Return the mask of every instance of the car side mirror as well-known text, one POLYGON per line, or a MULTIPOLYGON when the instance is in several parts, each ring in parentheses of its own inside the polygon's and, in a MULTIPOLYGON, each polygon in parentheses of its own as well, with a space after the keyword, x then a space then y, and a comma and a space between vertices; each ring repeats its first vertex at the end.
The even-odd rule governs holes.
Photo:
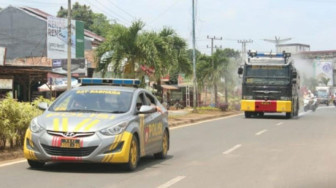
POLYGON ((48 103, 44 102, 42 102, 38 104, 38 108, 41 110, 45 110, 49 107, 48 103))
POLYGON ((143 105, 140 107, 140 111, 139 109, 138 114, 147 114, 151 113, 156 112, 156 107, 155 106, 143 105))
POLYGON ((241 67, 238 68, 238 73, 239 75, 243 74, 243 68, 241 67))

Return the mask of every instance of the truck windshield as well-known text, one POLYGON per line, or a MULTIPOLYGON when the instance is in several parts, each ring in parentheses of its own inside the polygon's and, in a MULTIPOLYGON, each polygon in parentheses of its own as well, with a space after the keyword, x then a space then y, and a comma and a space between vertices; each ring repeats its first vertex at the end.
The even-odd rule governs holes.
POLYGON ((328 95, 327 91, 325 90, 318 90, 317 93, 318 97, 327 97, 328 95))
POLYGON ((289 78, 290 80, 289 71, 289 67, 287 66, 273 66, 253 65, 249 65, 251 66, 246 66, 245 82, 249 84, 258 84, 269 85, 267 84, 274 85, 284 85, 289 84, 289 78))

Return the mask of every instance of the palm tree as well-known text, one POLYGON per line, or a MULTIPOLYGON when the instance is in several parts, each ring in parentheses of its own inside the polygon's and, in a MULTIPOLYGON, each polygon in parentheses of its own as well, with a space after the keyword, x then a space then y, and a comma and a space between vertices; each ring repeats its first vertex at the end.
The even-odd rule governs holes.
MULTIPOLYGON (((215 106, 218 106, 218 84, 222 78, 226 78, 228 81, 228 77, 224 76, 227 74, 227 67, 229 62, 227 57, 223 50, 216 50, 216 51, 211 58, 211 56, 203 55, 198 59, 197 71, 198 73, 198 83, 200 83, 200 86, 203 87, 206 85, 212 85, 215 95, 215 106)), ((226 101, 227 103, 227 99, 226 97, 226 101)))
POLYGON ((330 78, 322 77, 320 79, 320 83, 325 84, 323 85, 328 86, 328 82, 330 81, 330 78))
POLYGON ((121 75, 125 77, 140 78, 144 78, 146 73, 140 71, 140 67, 143 66, 149 67, 155 70, 154 75, 148 75, 160 85, 162 76, 169 74, 172 70, 177 68, 180 72, 191 73, 191 66, 187 57, 186 48, 187 45, 184 39, 180 38, 173 29, 165 28, 160 33, 143 31, 144 23, 140 21, 136 21, 128 28, 119 24, 115 24, 112 29, 108 33, 105 42, 99 46, 96 52, 96 60, 99 60, 98 70, 101 71, 103 76, 105 76, 108 66, 112 63, 115 75, 121 75))
POLYGON ((135 78, 136 76, 134 71, 136 63, 142 61, 147 57, 142 53, 143 51, 139 45, 138 40, 140 33, 144 26, 144 23, 141 21, 137 21, 132 23, 132 25, 128 28, 122 25, 118 24, 114 25, 110 32, 108 32, 105 42, 98 47, 96 51, 96 56, 99 63, 98 67, 98 71, 102 71, 104 77, 106 72, 109 64, 113 62, 113 66, 115 74, 119 74, 123 73, 127 77, 129 76, 135 78), (114 54, 100 62, 101 59, 106 52, 111 52, 114 54))

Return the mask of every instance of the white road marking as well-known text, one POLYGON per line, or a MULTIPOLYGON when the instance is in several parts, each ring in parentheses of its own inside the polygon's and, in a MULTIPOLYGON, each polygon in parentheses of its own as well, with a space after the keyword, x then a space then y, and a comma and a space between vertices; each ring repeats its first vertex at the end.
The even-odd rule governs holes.
POLYGON ((235 150, 241 147, 243 145, 240 144, 238 144, 233 147, 229 149, 222 153, 226 155, 229 154, 235 150))
POLYGON ((283 124, 283 123, 284 122, 280 122, 275 125, 279 126, 283 124))
POLYGON ((171 127, 170 130, 178 129, 187 127, 203 123, 208 122, 214 121, 222 119, 226 119, 231 118, 237 116, 242 116, 242 114, 234 114, 232 115, 231 115, 223 117, 211 119, 197 122, 184 125, 180 126, 182 125, 179 125, 175 127, 171 127))
POLYGON ((20 163, 28 161, 25 159, 23 160, 15 161, 3 163, 4 164, 0 164, 0 167, 3 167, 13 165, 19 163, 20 163))
POLYGON ((157 188, 167 188, 180 181, 186 177, 184 176, 178 176, 170 180, 164 184, 161 185, 157 188))
POLYGON ((255 135, 258 136, 268 131, 265 129, 263 130, 262 130, 256 133, 255 135))

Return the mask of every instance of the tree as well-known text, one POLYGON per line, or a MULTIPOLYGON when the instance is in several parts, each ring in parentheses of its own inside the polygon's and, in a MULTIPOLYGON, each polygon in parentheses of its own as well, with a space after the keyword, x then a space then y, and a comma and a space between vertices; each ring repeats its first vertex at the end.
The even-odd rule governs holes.
POLYGON ((326 86, 328 86, 328 82, 330 81, 330 78, 322 77, 320 79, 320 83, 321 83, 326 86))
POLYGON ((88 29, 101 36, 106 36, 108 32, 113 26, 109 21, 105 15, 100 13, 93 13, 93 18, 92 22, 93 22, 89 27, 88 29))
MULTIPOLYGON (((72 19, 82 21, 84 22, 84 28, 104 37, 106 36, 107 32, 112 26, 107 18, 104 14, 99 13, 95 13, 91 10, 90 6, 85 5, 81 5, 77 2, 72 6, 71 15, 72 19)), ((59 12, 58 10, 57 17, 59 17, 66 18, 69 11, 61 6, 59 12)))
POLYGON ((187 57, 186 48, 186 42, 176 34, 174 30, 166 28, 164 28, 160 33, 154 32, 143 31, 144 23, 140 20, 132 23, 130 27, 126 27, 118 24, 114 25, 107 35, 105 42, 100 45, 97 50, 97 59, 101 60, 103 56, 106 52, 114 52, 109 58, 105 58, 98 66, 98 70, 103 72, 103 76, 107 69, 107 66, 111 63, 113 64, 114 72, 125 77, 139 78, 144 76, 144 72, 140 70, 141 66, 145 66, 156 70, 149 76, 157 82, 157 85, 160 85, 162 75, 169 74, 173 67, 180 71, 191 72, 190 64, 187 57))
POLYGON ((130 74, 134 74, 132 76, 134 79, 135 75, 134 69, 135 67, 135 62, 141 61, 143 54, 143 50, 140 50, 140 46, 138 46, 138 39, 140 32, 144 26, 144 23, 140 21, 132 22, 132 25, 128 28, 124 26, 119 24, 115 24, 111 30, 107 34, 105 41, 97 48, 96 52, 96 56, 99 63, 98 66, 98 71, 102 71, 104 77, 107 70, 108 65, 113 62, 113 67, 115 74, 120 75, 123 73, 126 77, 130 74), (106 52, 112 52, 112 55, 101 62, 100 60, 106 52), (125 63, 122 62, 124 59, 125 63))
MULTIPOLYGON (((90 6, 85 5, 81 5, 77 2, 72 6, 71 15, 72 19, 79 20, 84 22, 84 27, 85 29, 89 29, 93 22, 94 15, 90 7, 90 6)), ((57 16, 60 17, 66 18, 68 13, 68 9, 66 9, 61 6, 59 12, 58 10, 57 16)))
POLYGON ((201 55, 198 59, 197 66, 197 76, 198 82, 200 87, 204 87, 208 85, 212 85, 215 95, 215 106, 218 106, 218 85, 224 78, 225 82, 225 96, 226 96, 225 100, 226 104, 228 102, 227 95, 227 86, 232 80, 233 75, 232 74, 233 71, 230 69, 229 63, 231 62, 235 62, 231 59, 238 58, 239 56, 239 52, 235 51, 232 49, 225 49, 223 50, 216 50, 212 57, 210 56, 205 55, 201 55))

